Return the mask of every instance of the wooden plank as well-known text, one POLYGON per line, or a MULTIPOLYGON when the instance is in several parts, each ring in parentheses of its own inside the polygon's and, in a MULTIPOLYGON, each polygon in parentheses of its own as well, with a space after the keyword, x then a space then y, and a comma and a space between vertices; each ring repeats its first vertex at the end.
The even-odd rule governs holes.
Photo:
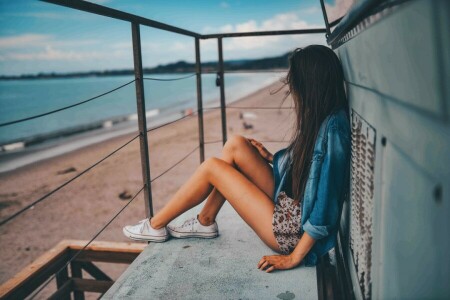
POLYGON ((100 293, 104 293, 111 287, 114 282, 112 281, 102 281, 91 279, 83 279, 76 278, 72 279, 73 283, 73 287, 74 291, 93 292, 100 293))
POLYGON ((50 265, 54 264, 59 259, 63 256, 68 254, 67 250, 68 248, 64 241, 62 241, 28 265, 10 279, 0 286, 0 298, 2 299, 8 297, 16 289, 20 289, 24 284, 28 283, 40 273, 48 269, 50 265))
MULTIPOLYGON (((148 244, 146 243, 122 242, 93 241, 91 244, 86 247, 86 250, 98 251, 109 252, 134 253, 138 254, 142 252, 148 244)), ((65 240, 64 242, 73 250, 79 250, 83 248, 89 241, 77 240, 65 240)))
MULTIPOLYGON (((81 249, 89 242, 82 240, 63 240, 54 247, 46 252, 34 261, 28 265, 10 279, 0 286, 0 299, 10 297, 14 291, 15 294, 19 289, 21 295, 27 294, 30 290, 34 289, 62 267, 76 251, 81 249), (20 289, 26 285, 28 288, 20 289)), ((119 242, 113 242, 95 241, 86 247, 87 253, 79 253, 82 259, 92 259, 105 262, 126 263, 132 262, 136 256, 148 245, 145 243, 119 242), (101 253, 94 253, 101 250, 101 253), (111 259, 107 258, 111 255, 111 259)))
POLYGON ((114 281, 110 277, 95 265, 91 262, 80 262, 81 267, 95 279, 97 280, 114 281))
MULTIPOLYGON (((75 261, 84 262, 99 262, 116 263, 129 264, 134 261, 134 260, 140 253, 125 253, 106 251, 100 251, 84 250, 76 257, 75 261)), ((71 256, 79 250, 70 250, 71 256)))

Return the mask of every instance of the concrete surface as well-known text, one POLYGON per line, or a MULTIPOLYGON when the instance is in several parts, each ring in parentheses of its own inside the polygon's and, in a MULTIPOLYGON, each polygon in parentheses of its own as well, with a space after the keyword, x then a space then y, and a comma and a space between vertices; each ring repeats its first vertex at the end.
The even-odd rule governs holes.
MULTIPOLYGON (((263 255, 269 255, 275 253, 266 246, 243 220, 239 216, 229 204, 225 203, 218 217, 219 235, 216 239, 201 239, 197 238, 181 239, 172 239, 164 243, 151 243, 128 268, 115 283, 102 299, 218 299, 318 299, 317 288, 316 268, 301 266, 290 270, 278 271, 267 273, 258 270, 256 266, 263 255)), ((183 214, 189 216, 196 215, 200 208, 199 206, 183 214)), ((173 222, 182 222, 182 216, 173 222)))

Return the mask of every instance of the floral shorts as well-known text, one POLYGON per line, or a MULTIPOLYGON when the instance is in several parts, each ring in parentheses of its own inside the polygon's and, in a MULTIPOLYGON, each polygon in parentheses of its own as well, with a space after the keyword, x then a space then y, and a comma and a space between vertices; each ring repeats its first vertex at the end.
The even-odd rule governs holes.
POLYGON ((278 195, 278 201, 275 206, 272 221, 272 226, 275 237, 280 249, 283 254, 288 254, 292 252, 297 244, 301 236, 301 206, 299 202, 287 196, 285 192, 281 191, 278 195))

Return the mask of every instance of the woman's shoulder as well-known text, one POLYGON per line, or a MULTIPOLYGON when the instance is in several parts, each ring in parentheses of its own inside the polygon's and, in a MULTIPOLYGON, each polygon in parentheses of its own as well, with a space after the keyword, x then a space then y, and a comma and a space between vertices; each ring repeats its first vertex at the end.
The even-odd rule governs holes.
POLYGON ((351 131, 348 113, 344 108, 339 108, 341 109, 336 110, 329 114, 322 124, 323 131, 328 133, 323 135, 325 136, 331 133, 338 133, 342 135, 350 137, 350 133, 351 131))

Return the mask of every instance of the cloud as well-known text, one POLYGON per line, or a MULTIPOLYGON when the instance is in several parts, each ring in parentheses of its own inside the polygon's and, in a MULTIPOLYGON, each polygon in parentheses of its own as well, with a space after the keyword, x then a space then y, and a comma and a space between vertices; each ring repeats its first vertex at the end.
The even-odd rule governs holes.
POLYGON ((98 44, 99 42, 97 40, 91 39, 67 40, 58 40, 52 35, 39 34, 29 33, 24 34, 4 37, 0 37, 0 50, 11 48, 34 48, 45 47, 49 45, 55 47, 70 47, 77 46, 98 44))
POLYGON ((27 53, 8 53, 2 56, 2 60, 13 60, 26 61, 30 60, 34 61, 37 60, 62 61, 81 61, 87 59, 97 59, 102 58, 103 54, 98 52, 92 51, 87 52, 71 51, 64 51, 57 49, 55 49, 51 46, 46 46, 44 50, 42 51, 27 53))
POLYGON ((14 48, 33 45, 37 43, 44 43, 48 42, 51 38, 51 36, 49 35, 35 34, 22 34, 24 35, 20 35, 5 37, 1 37, 0 40, 0 48, 14 48))
POLYGON ((99 44, 98 41, 90 39, 70 40, 57 40, 54 36, 42 34, 26 33, 26 34, 4 37, 0 37, 0 61, 7 61, 11 60, 16 61, 31 61, 35 60, 48 61, 79 61, 85 59, 98 59, 105 55, 97 51, 81 51, 80 46, 99 44))
POLYGON ((65 20, 70 19, 79 21, 82 19, 86 19, 93 18, 93 16, 89 14, 84 14, 76 11, 72 11, 61 13, 50 12, 42 11, 32 12, 10 13, 3 13, 0 17, 4 19, 12 17, 13 18, 29 18, 44 19, 65 20))
POLYGON ((257 21, 253 20, 249 20, 245 22, 236 24, 227 24, 217 28, 209 26, 203 28, 203 33, 222 32, 236 32, 259 31, 284 30, 298 29, 313 28, 318 28, 322 26, 322 25, 309 24, 305 21, 301 19, 298 13, 293 12, 284 13, 278 14, 270 18, 258 23, 257 21))
MULTIPOLYGON (((297 12, 290 12, 277 14, 272 17, 262 21, 258 22, 254 20, 249 20, 245 22, 234 24, 227 24, 217 28, 211 27, 205 27, 203 30, 204 33, 216 33, 241 32, 262 31, 285 30, 317 28, 323 27, 323 25, 310 24, 300 18, 300 13, 304 13, 304 11, 297 12)), ((278 51, 285 47, 285 51, 288 51, 287 45, 293 45, 297 42, 304 42, 309 38, 304 35, 302 36, 296 35, 291 35, 287 36, 245 37, 233 38, 227 39, 223 46, 225 51, 253 50, 266 48, 273 50, 278 49, 278 51)), ((316 37, 311 40, 318 43, 322 39, 325 41, 323 37, 316 37)), ((214 47, 211 45, 207 44, 206 47, 214 47)), ((312 13, 309 8, 306 12, 312 13)))
POLYGON ((225 2, 221 2, 220 5, 221 8, 226 8, 224 9, 229 8, 229 3, 225 2))

